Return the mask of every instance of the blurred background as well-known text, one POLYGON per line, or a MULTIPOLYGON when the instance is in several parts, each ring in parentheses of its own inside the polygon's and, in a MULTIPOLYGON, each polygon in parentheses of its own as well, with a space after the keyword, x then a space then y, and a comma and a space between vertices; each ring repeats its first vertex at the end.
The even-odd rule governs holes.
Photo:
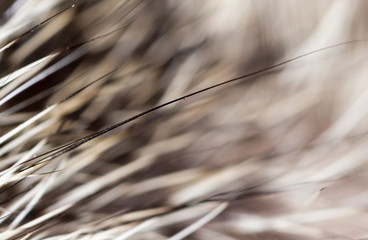
POLYGON ((308 239, 368 239, 367 214, 367 129, 368 84, 367 77, 367 24, 368 2, 361 0, 304 1, 248 0, 209 1, 147 0, 64 1, 58 0, 11 0, 0 3, 0 100, 1 188, 1 239, 12 239, 25 235, 30 239, 308 239), (215 84, 269 67, 293 58, 323 48, 327 48, 268 71, 224 85, 172 104, 107 133, 59 156, 50 155, 50 159, 30 158, 113 125, 148 109, 215 84))

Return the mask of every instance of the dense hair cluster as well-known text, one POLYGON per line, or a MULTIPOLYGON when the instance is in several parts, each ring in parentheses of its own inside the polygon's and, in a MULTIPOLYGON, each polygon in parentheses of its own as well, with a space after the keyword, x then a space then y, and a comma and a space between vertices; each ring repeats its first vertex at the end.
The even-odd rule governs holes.
POLYGON ((367 17, 368 3, 364 1, 269 1, 232 0, 226 1, 132 0, 6 0, 0 6, 0 239, 45 239, 49 240, 100 239, 213 239, 364 239, 368 237, 366 208, 368 153, 367 123, 368 83, 366 79, 367 17))

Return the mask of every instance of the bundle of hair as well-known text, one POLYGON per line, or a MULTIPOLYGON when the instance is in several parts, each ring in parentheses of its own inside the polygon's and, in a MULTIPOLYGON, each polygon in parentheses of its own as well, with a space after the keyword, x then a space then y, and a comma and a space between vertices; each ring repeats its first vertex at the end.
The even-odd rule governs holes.
POLYGON ((8 0, 1 3, 0 36, 0 239, 46 239, 51 240, 88 239, 168 239, 172 240, 187 239, 368 239, 366 190, 368 159, 367 115, 368 95, 366 76, 367 16, 368 3, 364 1, 257 1, 103 0, 8 0))

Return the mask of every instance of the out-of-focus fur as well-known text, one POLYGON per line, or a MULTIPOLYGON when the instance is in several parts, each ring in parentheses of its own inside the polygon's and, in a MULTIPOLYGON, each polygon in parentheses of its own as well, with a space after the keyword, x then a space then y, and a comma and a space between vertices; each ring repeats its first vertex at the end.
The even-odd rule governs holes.
POLYGON ((367 116, 368 93, 366 48, 367 47, 367 1, 245 1, 241 0, 221 1, 139 1, 109 0, 103 1, 20 0, 4 2, 0 9, 2 13, 0 32, 1 51, 0 130, 1 239, 184 239, 348 239, 364 239, 368 236, 366 207, 367 157, 367 116), (318 52, 264 73, 199 94, 161 109, 84 144, 72 151, 40 162, 30 158, 114 124, 152 107, 231 78, 264 68, 305 53, 347 41, 355 41, 318 52), (26 31, 38 25, 33 32, 26 31))

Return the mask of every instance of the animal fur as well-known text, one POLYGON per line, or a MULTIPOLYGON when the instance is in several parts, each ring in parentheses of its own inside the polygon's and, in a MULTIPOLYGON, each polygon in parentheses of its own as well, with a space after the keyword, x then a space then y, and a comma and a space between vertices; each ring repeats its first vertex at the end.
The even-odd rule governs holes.
POLYGON ((368 239, 367 190, 367 106, 368 102, 367 61, 367 1, 325 1, 250 1, 108 0, 104 1, 12 0, 1 2, 0 49, 1 56, 0 103, 0 169, 0 239, 97 239, 214 239, 368 239), (158 105, 239 76, 254 72, 307 53, 341 43, 345 43, 316 52, 267 71, 180 100, 111 130, 107 128, 158 105))

